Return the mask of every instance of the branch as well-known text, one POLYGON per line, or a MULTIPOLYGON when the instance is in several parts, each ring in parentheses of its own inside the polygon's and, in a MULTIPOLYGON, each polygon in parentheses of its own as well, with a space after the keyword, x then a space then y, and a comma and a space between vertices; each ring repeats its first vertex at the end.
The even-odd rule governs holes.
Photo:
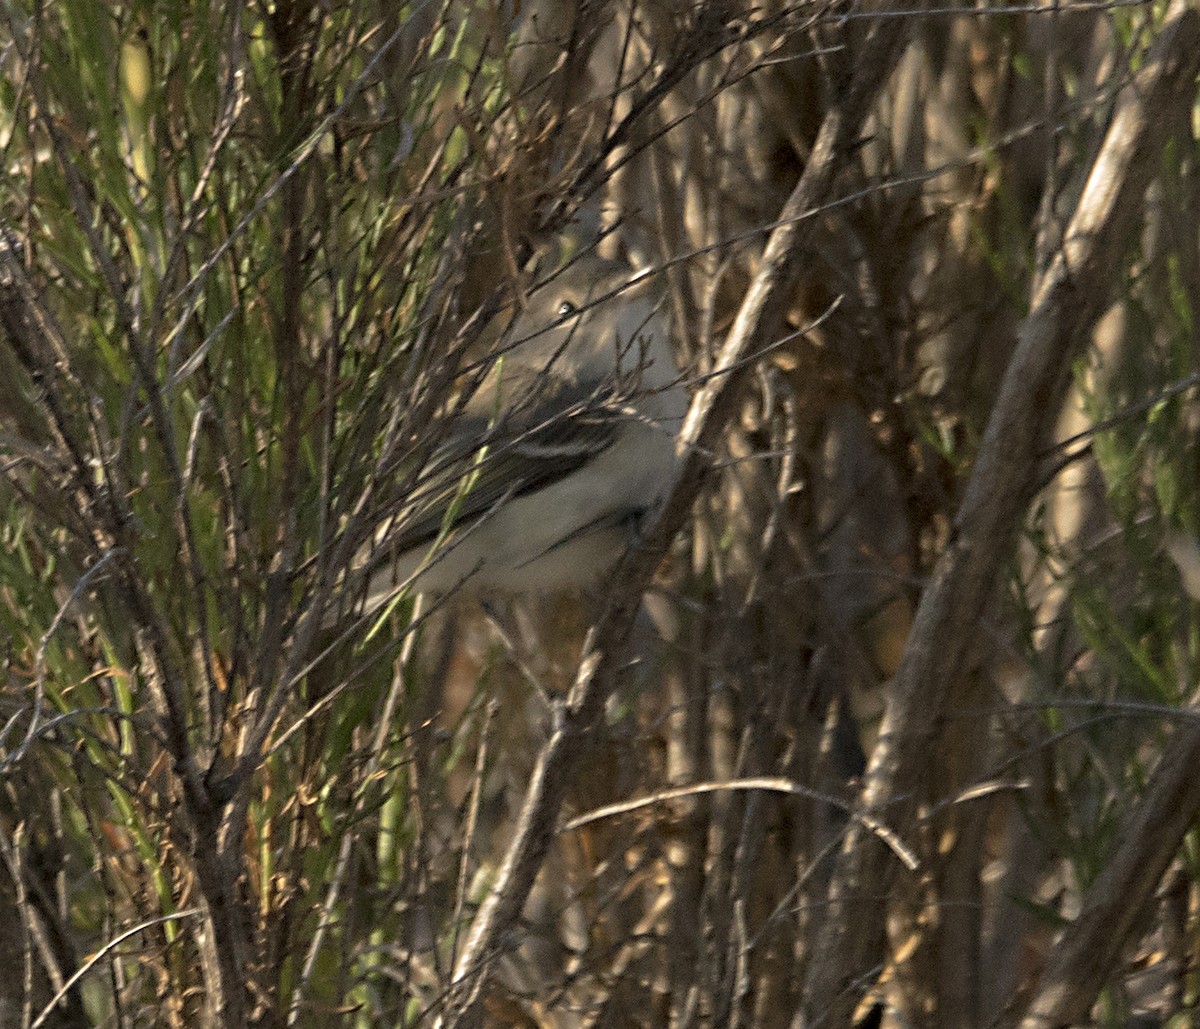
MULTIPOLYGON (((1177 103, 1191 104, 1200 51, 1200 17, 1186 0, 1175 0, 1144 65, 1119 93, 1112 120, 1057 255, 1035 282, 1030 312, 1025 318, 957 518, 951 543, 939 560, 918 609, 862 790, 863 808, 906 835, 940 719, 952 690, 963 681, 973 655, 978 623, 1015 542, 1023 515, 1038 485, 1038 456, 1055 424, 1069 384, 1071 364, 1086 349, 1096 322, 1109 299, 1146 188, 1155 172, 1167 126, 1175 124, 1164 112, 1177 103)), ((878 898, 891 895, 898 868, 886 849, 856 824, 848 836, 830 886, 828 920, 821 933, 827 945, 813 956, 805 999, 810 1024, 848 1024, 856 993, 852 986, 876 963, 888 908, 878 898)))
MULTIPOLYGON (((1127 816, 1115 837, 1122 843, 1086 893, 1080 914, 1064 931, 1051 952, 1025 1016, 1020 1018, 1018 1009, 1007 1013, 997 1026, 1042 1029, 1085 1022, 1098 994, 1113 970, 1162 877, 1200 813, 1200 777, 1196 773, 1200 758, 1200 729, 1190 719, 1180 726, 1156 769, 1143 799, 1127 816)), ((1191 46, 1200 47, 1200 39, 1191 46)))
POLYGON ((767 244, 761 264, 707 382, 694 398, 679 440, 680 465, 670 497, 640 545, 627 554, 616 571, 605 609, 589 634, 573 686, 551 736, 539 754, 512 841, 493 886, 476 915, 454 971, 452 993, 438 1025, 471 1024, 491 964, 509 930, 516 924, 557 830, 558 816, 581 755, 583 737, 601 720, 645 588, 686 518, 704 481, 736 401, 735 373, 747 353, 778 332, 813 222, 810 213, 831 198, 842 157, 852 149, 864 119, 899 56, 907 33, 907 21, 899 18, 873 28, 845 89, 845 99, 827 114, 802 177, 782 209, 767 244))

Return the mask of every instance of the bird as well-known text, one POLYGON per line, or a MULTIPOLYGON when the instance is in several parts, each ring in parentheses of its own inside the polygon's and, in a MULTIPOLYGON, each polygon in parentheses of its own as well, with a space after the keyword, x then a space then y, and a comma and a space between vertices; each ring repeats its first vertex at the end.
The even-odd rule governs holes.
POLYGON ((533 289, 480 383, 458 413, 451 432, 430 458, 412 498, 382 524, 359 560, 367 580, 362 611, 370 615, 402 593, 502 597, 586 587, 617 562, 649 514, 663 503, 677 463, 676 440, 688 407, 688 391, 672 354, 670 319, 660 288, 619 262, 585 254, 533 289))

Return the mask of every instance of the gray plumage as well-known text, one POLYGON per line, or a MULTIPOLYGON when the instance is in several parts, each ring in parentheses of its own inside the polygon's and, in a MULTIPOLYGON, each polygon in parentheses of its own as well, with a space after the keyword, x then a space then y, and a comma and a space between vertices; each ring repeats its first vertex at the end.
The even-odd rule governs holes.
POLYGON ((416 592, 514 594, 586 585, 615 562, 646 514, 662 501, 675 465, 675 440, 689 401, 672 356, 667 315, 658 293, 620 264, 585 256, 531 294, 499 357, 465 407, 451 437, 434 454, 415 498, 381 529, 362 560, 371 566, 365 609, 374 610, 406 586, 416 592))

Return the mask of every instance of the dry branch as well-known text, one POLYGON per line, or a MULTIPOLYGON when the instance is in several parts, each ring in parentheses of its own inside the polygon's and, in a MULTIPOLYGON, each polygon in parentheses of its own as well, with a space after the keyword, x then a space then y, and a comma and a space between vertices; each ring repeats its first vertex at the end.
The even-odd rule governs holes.
POLYGON ((683 461, 669 499, 640 546, 630 552, 615 573, 605 610, 590 632, 567 703, 557 713, 555 730, 539 754, 519 816, 513 840, 500 867, 496 883, 478 911, 453 973, 457 991, 439 1025, 471 1024, 491 965, 505 935, 518 919, 557 830, 557 819, 586 737, 601 720, 644 591, 674 536, 680 530, 704 481, 736 399, 734 371, 750 349, 777 334, 811 221, 811 212, 830 198, 842 158, 851 146, 872 103, 900 53, 907 33, 905 20, 896 18, 873 25, 854 75, 846 85, 845 98, 825 119, 804 174, 781 211, 764 253, 761 268, 751 286, 707 382, 694 399, 679 440, 683 461))
MULTIPOLYGON (((920 603, 861 794, 864 807, 902 832, 910 824, 941 713, 969 670, 978 623, 1016 539, 1021 520, 1037 486, 1038 456, 1059 414, 1070 379, 1071 364, 1083 352, 1119 274, 1121 258, 1141 207, 1140 199, 1156 170, 1169 120, 1163 112, 1180 103, 1190 104, 1200 53, 1200 15, 1184 0, 1175 0, 1143 68, 1125 85, 1057 255, 1034 283, 1030 312, 1024 321, 956 521, 952 541, 942 555, 920 603)), ((825 948, 812 965, 806 1000, 809 1024, 847 1024, 857 998, 852 987, 878 960, 877 948, 887 911, 877 898, 892 895, 899 867, 881 844, 856 827, 848 835, 830 890, 825 948)))
POLYGON ((1128 814, 1116 837, 1122 843, 1088 891, 1082 911, 1058 939, 1023 1019, 1018 1005, 996 1024, 1003 1026, 1019 1026, 1023 1029, 1045 1029, 1084 1021, 1126 946, 1135 942, 1130 936, 1185 837, 1200 815, 1200 779, 1195 772, 1200 762, 1200 732, 1192 719, 1185 719, 1159 764, 1143 798, 1128 814))

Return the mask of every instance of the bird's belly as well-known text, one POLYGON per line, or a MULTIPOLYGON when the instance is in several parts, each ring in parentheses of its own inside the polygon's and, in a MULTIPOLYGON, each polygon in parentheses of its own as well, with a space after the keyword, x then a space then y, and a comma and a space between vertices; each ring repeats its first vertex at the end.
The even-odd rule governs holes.
POLYGON ((596 459, 587 474, 572 475, 534 494, 514 498, 475 522, 456 530, 434 556, 425 551, 401 555, 393 570, 393 582, 399 583, 413 577, 414 591, 443 594, 459 588, 470 593, 521 593, 578 587, 589 584, 615 563, 628 545, 642 515, 656 505, 670 482, 674 458, 673 440, 652 427, 640 427, 596 459))

